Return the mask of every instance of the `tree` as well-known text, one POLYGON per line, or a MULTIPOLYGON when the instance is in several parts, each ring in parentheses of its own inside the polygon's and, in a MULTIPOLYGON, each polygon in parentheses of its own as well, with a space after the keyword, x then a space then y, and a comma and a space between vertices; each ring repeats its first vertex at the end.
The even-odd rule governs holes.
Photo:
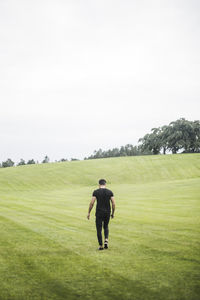
POLYGON ((2 162, 2 166, 3 168, 7 167, 11 167, 14 166, 14 163, 9 157, 6 161, 2 162))
POLYGON ((181 118, 177 120, 170 123, 168 127, 168 134, 167 141, 169 150, 171 150, 173 154, 175 154, 180 150, 184 151, 185 152, 190 152, 193 144, 195 140, 195 134, 192 122, 189 121, 184 119, 185 118, 181 118))
POLYGON ((20 159, 20 162, 16 165, 18 166, 22 165, 26 165, 25 160, 24 159, 20 159))
POLYGON ((63 162, 68 161, 67 159, 63 158, 59 160, 59 162, 63 162))
POLYGON ((41 162, 44 163, 49 163, 50 160, 48 156, 46 155, 43 161, 41 162))
POLYGON ((150 151, 155 155, 160 153, 161 147, 161 141, 160 128, 155 128, 151 129, 152 133, 148 134, 147 134, 142 138, 140 138, 138 142, 140 142, 142 143, 141 146, 142 151, 150 151))
POLYGON ((169 131, 169 127, 165 125, 161 127, 160 130, 160 138, 161 146, 163 150, 163 154, 165 155, 166 153, 167 148, 168 150, 168 142, 167 138, 168 140, 169 131))
POLYGON ((35 163, 34 159, 30 159, 32 160, 28 160, 27 163, 28 164, 35 164, 35 163))
POLYGON ((193 123, 194 136, 194 140, 191 144, 191 152, 200 152, 200 122, 199 120, 195 120, 193 123))

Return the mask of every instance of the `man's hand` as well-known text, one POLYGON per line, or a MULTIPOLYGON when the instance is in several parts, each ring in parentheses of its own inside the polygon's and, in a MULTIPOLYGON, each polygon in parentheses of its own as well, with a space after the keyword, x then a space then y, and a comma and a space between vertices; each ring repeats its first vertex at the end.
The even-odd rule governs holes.
POLYGON ((114 218, 114 214, 111 214, 111 218, 113 219, 114 218))
POLYGON ((90 217, 90 213, 88 213, 87 218, 89 221, 90 217))

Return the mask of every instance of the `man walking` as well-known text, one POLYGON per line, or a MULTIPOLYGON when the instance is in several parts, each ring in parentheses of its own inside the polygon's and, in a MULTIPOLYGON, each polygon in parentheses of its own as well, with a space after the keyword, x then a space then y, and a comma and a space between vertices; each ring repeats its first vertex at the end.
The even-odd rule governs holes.
POLYGON ((99 244, 99 250, 108 249, 108 238, 109 232, 108 225, 109 223, 111 210, 110 205, 110 200, 112 203, 112 211, 111 218, 114 218, 115 204, 114 196, 112 191, 106 188, 106 180, 104 179, 100 179, 99 182, 99 189, 94 190, 92 195, 92 199, 90 203, 87 218, 90 219, 90 213, 93 207, 95 200, 97 200, 96 211, 96 224, 97 236, 99 244), (104 247, 103 248, 102 235, 102 226, 103 224, 104 232, 104 236, 105 238, 104 243, 104 247))

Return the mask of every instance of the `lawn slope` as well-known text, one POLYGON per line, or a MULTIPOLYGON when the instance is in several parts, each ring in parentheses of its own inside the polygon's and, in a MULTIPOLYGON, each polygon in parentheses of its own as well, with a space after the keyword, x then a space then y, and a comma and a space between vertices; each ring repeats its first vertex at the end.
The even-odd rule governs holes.
POLYGON ((129 299, 133 300, 156 299, 168 299, 195 300, 199 299, 200 259, 199 250, 200 226, 200 154, 186 154, 182 155, 167 155, 132 157, 126 157, 34 165, 0 169, 0 299, 22 299, 129 299), (116 198, 117 207, 115 219, 110 221, 110 247, 108 251, 97 252, 94 209, 90 221, 86 219, 87 211, 92 192, 97 186, 98 178, 106 178, 108 182, 108 187, 113 190, 116 198))

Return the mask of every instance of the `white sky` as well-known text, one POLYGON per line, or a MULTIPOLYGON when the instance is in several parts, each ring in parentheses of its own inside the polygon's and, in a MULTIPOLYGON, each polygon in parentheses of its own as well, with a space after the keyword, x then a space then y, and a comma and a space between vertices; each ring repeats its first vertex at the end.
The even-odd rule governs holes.
POLYGON ((199 119, 200 101, 200 1, 188 0, 173 1, 163 0, 156 1, 146 0, 104 0, 53 0, 0 0, 0 161, 11 158, 16 162, 21 158, 41 160, 47 153, 51 160, 74 157, 83 158, 93 153, 94 149, 106 149, 127 144, 137 144, 138 139, 155 127, 161 126, 181 117, 191 120, 199 119))

